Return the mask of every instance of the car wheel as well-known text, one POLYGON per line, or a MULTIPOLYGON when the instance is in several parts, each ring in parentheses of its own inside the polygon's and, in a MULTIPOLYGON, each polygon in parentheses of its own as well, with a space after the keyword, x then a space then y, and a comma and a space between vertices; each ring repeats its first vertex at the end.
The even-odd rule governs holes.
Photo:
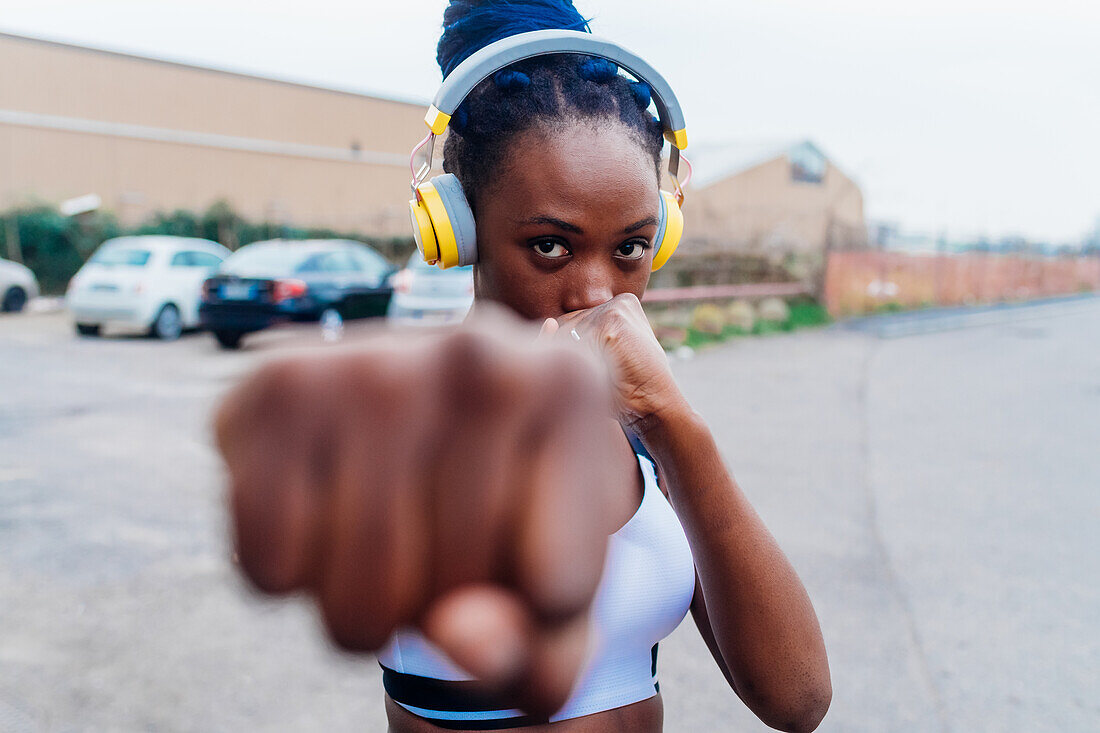
POLYGON ((182 332, 182 322, 180 314, 177 308, 174 305, 168 304, 161 308, 150 329, 151 335, 161 340, 170 341, 179 338, 182 332))
POLYGON ((0 309, 4 312, 21 312, 27 303, 27 295, 23 288, 16 286, 12 286, 5 294, 2 303, 0 303, 0 309))
POLYGON ((75 326, 78 335, 88 337, 98 337, 101 332, 101 326, 97 324, 85 324, 77 323, 75 326))
POLYGON ((225 349, 236 349, 240 347, 243 333, 237 331, 219 330, 214 330, 213 334, 219 345, 225 349))

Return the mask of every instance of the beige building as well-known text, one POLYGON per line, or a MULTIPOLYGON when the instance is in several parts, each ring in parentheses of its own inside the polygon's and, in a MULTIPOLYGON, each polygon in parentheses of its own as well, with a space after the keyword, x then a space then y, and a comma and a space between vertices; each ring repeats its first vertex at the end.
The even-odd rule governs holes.
POLYGON ((697 145, 686 151, 695 168, 684 209, 685 225, 684 252, 732 251, 753 254, 820 253, 827 247, 847 248, 864 245, 866 238, 862 193, 857 185, 824 156, 816 146, 806 140, 773 144, 697 145))
POLYGON ((127 224, 139 221, 155 211, 183 208, 199 211, 224 198, 244 217, 298 226, 323 226, 378 235, 408 234, 409 151, 426 132, 422 119, 427 105, 331 90, 10 35, 0 35, 0 210, 33 202, 55 204, 73 197, 95 195, 127 224))
MULTIPOLYGON (((199 212, 222 198, 247 219, 304 227, 321 226, 379 236, 408 235, 409 151, 426 131, 422 121, 426 104, 331 90, 10 35, 0 34, 0 193, 0 209, 41 202, 55 205, 77 196, 96 201, 130 225, 155 212, 183 208, 199 212)), ((684 253, 719 250, 758 253, 822 251, 827 242, 845 247, 865 240, 861 194, 859 188, 809 142, 774 145, 695 145, 687 151, 696 169, 685 208, 686 228, 684 253)))

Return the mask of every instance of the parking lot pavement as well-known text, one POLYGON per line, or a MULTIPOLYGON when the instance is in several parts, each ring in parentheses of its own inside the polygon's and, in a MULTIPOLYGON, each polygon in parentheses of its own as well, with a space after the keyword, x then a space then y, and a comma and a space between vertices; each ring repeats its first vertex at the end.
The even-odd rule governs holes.
MULTIPOLYGON (((1095 619, 1100 617, 1097 480, 1100 476, 1100 304, 1018 322, 885 341, 841 329, 735 342, 673 365, 687 395, 709 421, 735 474, 804 577, 822 621, 833 670, 834 703, 822 731, 1079 731, 1100 729, 1096 687, 1100 655, 1095 619)), ((220 352, 205 334, 166 344, 138 338, 76 339, 62 313, 0 316, 0 670, 0 731, 384 731, 378 668, 372 660, 341 655, 327 648, 312 610, 298 598, 274 603, 249 593, 229 563, 220 466, 210 446, 208 419, 219 394, 256 363, 312 343, 318 334, 306 328, 263 335, 241 353, 220 352)), ((764 730, 731 694, 689 622, 661 646, 660 673, 669 733, 764 730)))

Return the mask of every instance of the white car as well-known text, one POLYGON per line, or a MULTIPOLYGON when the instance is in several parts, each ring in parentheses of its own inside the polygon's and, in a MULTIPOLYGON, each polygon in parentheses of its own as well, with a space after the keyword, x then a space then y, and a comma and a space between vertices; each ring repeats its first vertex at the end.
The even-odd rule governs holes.
POLYGON ((31 270, 21 264, 0 258, 0 311, 7 312, 20 312, 30 300, 40 295, 38 284, 31 270))
POLYGON ((414 251, 405 268, 393 276, 392 283, 394 292, 388 307, 387 317, 393 321, 409 324, 423 323, 428 324, 453 323, 460 321, 465 317, 473 302, 474 291, 472 266, 455 267, 444 270, 426 263, 418 252, 414 251))
POLYGON ((193 328, 199 326, 198 309, 203 283, 230 253, 224 246, 205 239, 154 235, 121 237, 104 242, 70 281, 65 301, 80 335, 97 336, 105 325, 131 331, 145 331, 158 338, 168 340, 177 338, 184 328, 193 328))

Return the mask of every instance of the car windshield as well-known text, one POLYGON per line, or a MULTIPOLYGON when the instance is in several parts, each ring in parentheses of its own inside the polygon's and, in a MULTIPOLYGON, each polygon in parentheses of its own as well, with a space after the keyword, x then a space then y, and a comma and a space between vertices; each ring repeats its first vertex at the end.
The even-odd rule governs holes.
POLYGON ((220 268, 220 272, 245 277, 267 277, 284 276, 294 273, 306 258, 318 253, 316 249, 297 248, 292 246, 279 246, 244 248, 225 260, 220 268))
POLYGON ((102 248, 92 256, 90 262, 98 265, 144 267, 148 262, 152 253, 149 250, 115 247, 102 248))

